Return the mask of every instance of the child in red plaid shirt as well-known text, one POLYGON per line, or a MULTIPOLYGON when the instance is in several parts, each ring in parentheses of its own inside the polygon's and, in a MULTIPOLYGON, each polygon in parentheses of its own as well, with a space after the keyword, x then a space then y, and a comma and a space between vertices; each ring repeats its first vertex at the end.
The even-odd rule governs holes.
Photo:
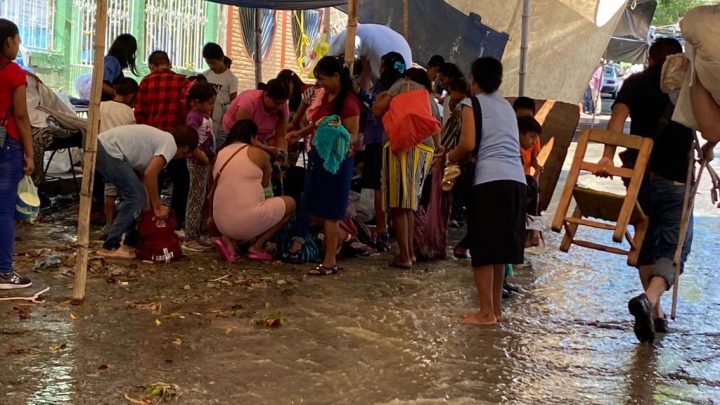
POLYGON ((154 51, 147 61, 152 72, 141 81, 135 100, 135 115, 137 123, 152 126, 164 131, 171 131, 179 125, 184 124, 186 115, 186 97, 185 93, 189 82, 186 77, 172 71, 170 60, 166 52, 162 51, 154 51))

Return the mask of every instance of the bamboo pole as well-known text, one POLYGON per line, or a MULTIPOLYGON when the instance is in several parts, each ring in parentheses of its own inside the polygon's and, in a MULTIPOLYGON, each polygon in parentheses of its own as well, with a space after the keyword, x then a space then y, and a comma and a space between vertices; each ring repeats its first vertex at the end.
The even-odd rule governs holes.
POLYGON ((409 0, 403 0, 403 30, 404 36, 407 42, 410 42, 410 38, 409 17, 409 0))
POLYGON ((255 39, 254 45, 255 65, 255 77, 256 85, 262 82, 262 10, 257 7, 254 11, 254 17, 255 39))
POLYGON ((351 73, 353 68, 355 57, 355 39, 358 23, 358 19, 357 17, 359 0, 348 0, 348 20, 346 34, 345 57, 345 62, 351 73))
POLYGON ((522 25, 520 59, 519 74, 519 96, 526 96, 526 79, 527 73, 528 51, 529 26, 530 8, 530 0, 523 0, 522 25))
POLYGON ((99 110, 103 81, 104 59, 107 13, 107 0, 97 0, 96 5, 95 35, 94 42, 94 56, 92 80, 92 87, 89 106, 89 114, 88 129, 84 146, 83 173, 78 220, 78 231, 77 235, 78 253, 73 292, 73 304, 81 304, 85 296, 88 259, 90 216, 96 158, 97 138, 99 130, 99 110))

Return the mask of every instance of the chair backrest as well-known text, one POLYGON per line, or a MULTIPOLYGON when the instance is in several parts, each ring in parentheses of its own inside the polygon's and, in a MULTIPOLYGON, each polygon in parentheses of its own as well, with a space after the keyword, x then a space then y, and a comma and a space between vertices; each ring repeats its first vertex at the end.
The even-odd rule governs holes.
POLYGON ((584 129, 581 133, 571 168, 568 174, 567 182, 560 199, 557 211, 551 229, 559 231, 569 208, 573 193, 579 177, 580 171, 597 172, 603 168, 595 162, 585 161, 588 144, 592 142, 638 150, 638 156, 634 168, 610 167, 604 168, 609 175, 629 179, 626 194, 616 224, 613 239, 617 242, 622 240, 634 209, 640 188, 649 160, 653 143, 652 139, 638 136, 616 133, 604 130, 584 129))

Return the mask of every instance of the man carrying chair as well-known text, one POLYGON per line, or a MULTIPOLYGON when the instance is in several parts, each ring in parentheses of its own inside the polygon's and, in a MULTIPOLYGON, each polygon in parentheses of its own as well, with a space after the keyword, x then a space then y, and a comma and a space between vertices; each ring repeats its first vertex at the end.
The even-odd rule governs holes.
MULTIPOLYGON (((629 312, 635 317, 634 333, 640 342, 654 343, 655 333, 667 333, 667 321, 660 303, 661 296, 675 284, 674 255, 679 242, 687 182, 692 176, 688 177, 690 153, 695 135, 692 130, 670 120, 674 107, 668 96, 661 89, 661 72, 667 56, 683 52, 683 48, 677 40, 670 38, 660 38, 650 47, 647 69, 628 78, 617 96, 608 125, 608 130, 617 133, 624 133, 625 122, 629 115, 632 121, 630 133, 652 139, 654 143, 648 166, 638 197, 638 202, 649 219, 649 227, 641 249, 637 265, 644 292, 628 301, 629 312)), ((601 177, 608 177, 607 167, 612 167, 616 147, 606 145, 603 156, 599 163, 600 169, 595 174, 601 177)), ((690 252, 692 240, 692 215, 691 215, 679 265, 681 270, 690 252)), ((624 167, 633 167, 636 155, 625 152, 620 154, 624 167)))

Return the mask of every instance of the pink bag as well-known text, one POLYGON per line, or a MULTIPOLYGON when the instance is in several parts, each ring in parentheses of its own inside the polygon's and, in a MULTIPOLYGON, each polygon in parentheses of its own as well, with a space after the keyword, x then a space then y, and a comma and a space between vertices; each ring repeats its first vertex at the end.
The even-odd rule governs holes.
POLYGON ((397 95, 392 98, 389 109, 382 118, 383 125, 389 141, 391 151, 395 154, 406 152, 410 150, 430 136, 440 131, 440 125, 432 114, 428 90, 410 90, 408 81, 406 92, 397 95))
POLYGON ((436 164, 431 170, 431 189, 430 200, 427 209, 421 207, 415 214, 415 227, 414 231, 415 247, 415 252, 419 260, 441 260, 446 258, 447 236, 447 232, 452 202, 452 193, 442 191, 443 168, 441 164, 436 164))

